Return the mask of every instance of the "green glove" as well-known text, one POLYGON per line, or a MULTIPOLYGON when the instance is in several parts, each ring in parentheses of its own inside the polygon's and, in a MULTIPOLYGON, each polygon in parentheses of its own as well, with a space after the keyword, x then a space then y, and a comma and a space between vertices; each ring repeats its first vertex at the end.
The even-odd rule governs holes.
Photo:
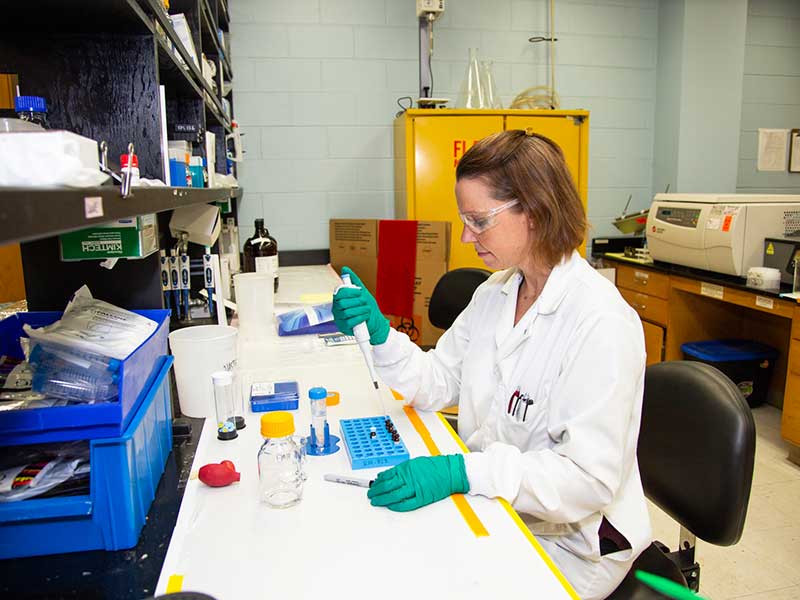
POLYGON ((465 493, 469 491, 469 487, 463 455, 455 454, 430 457, 418 457, 404 462, 379 474, 367 492, 373 506, 384 506, 396 512, 407 512, 443 499, 455 493, 465 493))
POLYGON ((355 273, 348 267, 343 267, 342 274, 349 274, 352 284, 359 288, 342 288, 334 295, 332 310, 335 323, 341 332, 353 336, 353 328, 360 323, 365 322, 370 335, 370 344, 375 345, 383 344, 387 339, 390 328, 389 321, 381 313, 376 300, 370 293, 355 273))

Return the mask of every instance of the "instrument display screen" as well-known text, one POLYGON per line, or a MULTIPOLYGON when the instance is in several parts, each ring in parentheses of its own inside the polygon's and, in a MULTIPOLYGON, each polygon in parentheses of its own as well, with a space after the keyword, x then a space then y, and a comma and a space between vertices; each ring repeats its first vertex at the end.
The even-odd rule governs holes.
POLYGON ((656 219, 673 225, 690 228, 696 228, 700 217, 701 209, 695 208, 663 207, 659 207, 656 214, 656 219))

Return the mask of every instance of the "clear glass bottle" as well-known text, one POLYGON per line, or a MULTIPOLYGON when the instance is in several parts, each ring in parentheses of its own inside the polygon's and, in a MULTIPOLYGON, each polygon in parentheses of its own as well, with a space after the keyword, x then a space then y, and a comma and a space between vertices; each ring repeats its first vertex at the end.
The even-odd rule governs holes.
POLYGON ((301 500, 304 480, 302 454, 293 435, 295 430, 292 413, 276 411, 261 416, 261 432, 265 441, 258 453, 259 487, 258 493, 260 501, 273 508, 287 508, 295 505, 301 500))
POLYGON ((279 285, 278 272, 279 261, 277 240, 270 236, 268 229, 264 225, 264 219, 255 219, 255 234, 246 241, 243 247, 244 264, 243 268, 244 272, 255 272, 272 273, 274 278, 274 290, 277 294, 279 285))
POLYGON ((469 60, 456 105, 457 108, 469 108, 473 109, 486 107, 480 72, 480 68, 478 58, 478 48, 469 48, 469 60))
POLYGON ((484 108, 489 108, 498 109, 502 108, 502 103, 496 89, 494 78, 492 61, 480 61, 479 66, 481 81, 481 87, 483 91, 484 101, 484 108))

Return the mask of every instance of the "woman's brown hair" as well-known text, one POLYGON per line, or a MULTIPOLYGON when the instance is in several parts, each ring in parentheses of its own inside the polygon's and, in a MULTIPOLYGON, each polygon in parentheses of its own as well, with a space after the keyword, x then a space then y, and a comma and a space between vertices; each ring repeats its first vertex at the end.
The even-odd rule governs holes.
POLYGON ((459 161, 456 171, 456 179, 481 179, 491 188, 493 198, 503 201, 518 199, 522 209, 534 224, 537 240, 533 249, 546 266, 553 267, 579 247, 586 235, 587 225, 586 214, 561 150, 555 142, 530 130, 510 130, 491 135, 481 140, 468 150, 459 161))

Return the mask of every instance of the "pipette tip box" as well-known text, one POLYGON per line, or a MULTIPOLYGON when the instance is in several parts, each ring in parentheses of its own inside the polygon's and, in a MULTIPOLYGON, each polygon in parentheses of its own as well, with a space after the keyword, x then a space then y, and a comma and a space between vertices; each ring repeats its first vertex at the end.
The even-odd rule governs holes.
POLYGON ((352 470, 380 467, 389 467, 403 462, 411 458, 408 451, 400 436, 395 442, 386 427, 386 418, 394 428, 390 417, 377 416, 373 417, 340 420, 340 429, 352 470), (375 435, 371 436, 373 430, 375 435))
POLYGON ((284 381, 280 382, 260 382, 251 384, 250 399, 251 408, 253 412, 264 412, 282 410, 297 410, 299 401, 299 387, 297 381, 284 381))

